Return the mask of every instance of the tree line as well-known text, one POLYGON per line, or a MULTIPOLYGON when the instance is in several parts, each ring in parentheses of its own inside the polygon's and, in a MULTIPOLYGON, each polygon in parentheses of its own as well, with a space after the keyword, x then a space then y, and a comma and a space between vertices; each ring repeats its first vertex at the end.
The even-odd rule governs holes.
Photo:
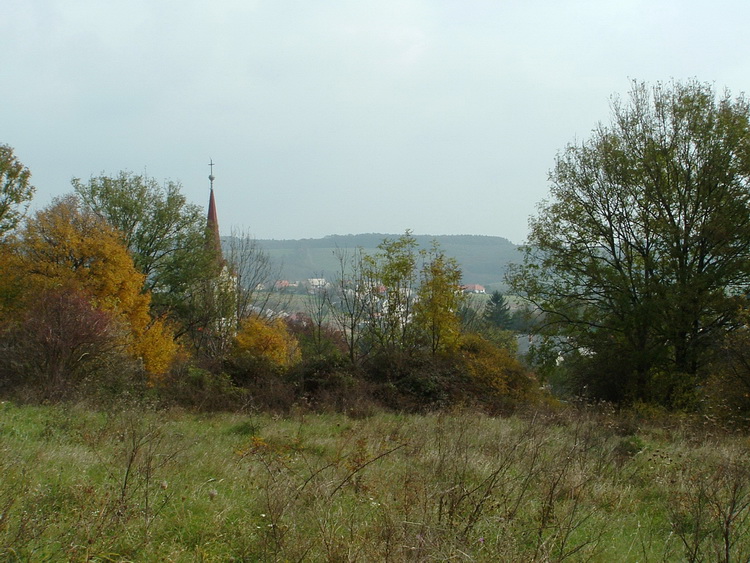
POLYGON ((164 400, 207 408, 268 407, 285 409, 298 402, 329 404, 339 409, 355 403, 419 410, 473 400, 495 409, 531 394, 534 380, 513 355, 513 339, 488 317, 468 329, 459 266, 435 244, 421 251, 410 231, 397 238, 383 240, 374 254, 358 250, 336 256, 341 270, 332 287, 323 288, 309 296, 304 312, 290 312, 284 295, 272 291, 275 269, 267 254, 247 235, 234 233, 228 246, 220 247, 201 207, 187 201, 177 182, 163 182, 126 172, 72 180, 72 192, 26 218, 23 213, 34 192, 28 171, 5 145, 0 171, 5 179, 0 256, 2 275, 0 282, 0 392, 29 400, 55 401, 84 396, 157 395, 164 400))
POLYGON ((563 148, 550 174, 551 192, 530 222, 530 232, 519 261, 508 268, 506 282, 527 315, 522 320, 501 294, 492 295, 484 310, 476 311, 460 291, 461 269, 437 244, 421 249, 412 233, 382 240, 374 251, 334 250, 338 271, 332 285, 313 290, 302 313, 288 314, 283 296, 261 288, 273 286, 274 267, 266 252, 249 236, 233 236, 222 254, 211 240, 202 208, 186 201, 177 182, 160 183, 129 173, 73 181, 73 192, 27 218, 23 214, 34 193, 29 173, 7 145, 0 146, 0 384, 5 392, 54 399, 68 396, 80 389, 124 389, 139 381, 141 392, 158 390, 175 401, 208 407, 225 405, 284 406, 306 402, 345 408, 368 403, 412 410, 473 402, 495 410, 540 397, 540 385, 559 395, 631 405, 645 403, 673 409, 715 409, 744 416, 750 409, 750 366, 747 295, 750 288, 750 107, 746 99, 695 80, 652 85, 635 82, 627 99, 613 98, 611 123, 598 125, 588 139, 563 148), (533 345, 523 365, 515 356, 515 337, 509 328, 533 333, 533 345))

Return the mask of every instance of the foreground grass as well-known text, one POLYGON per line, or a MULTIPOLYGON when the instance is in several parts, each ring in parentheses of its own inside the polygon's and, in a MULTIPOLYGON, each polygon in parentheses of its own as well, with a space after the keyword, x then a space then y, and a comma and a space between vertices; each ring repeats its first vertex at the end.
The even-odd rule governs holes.
POLYGON ((340 415, 251 416, 226 414, 210 416, 136 409, 105 413, 69 406, 30 407, 0 404, 0 560, 188 561, 746 561, 750 555, 750 458, 747 438, 669 425, 645 425, 636 419, 574 412, 498 419, 471 413, 419 416, 381 414, 357 421, 340 415))

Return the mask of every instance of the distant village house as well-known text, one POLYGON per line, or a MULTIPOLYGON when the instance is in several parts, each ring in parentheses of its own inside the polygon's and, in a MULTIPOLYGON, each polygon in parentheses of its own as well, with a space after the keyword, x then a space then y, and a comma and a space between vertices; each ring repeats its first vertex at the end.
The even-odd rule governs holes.
POLYGON ((477 284, 470 284, 462 286, 463 293, 478 294, 486 294, 486 290, 484 286, 477 284))

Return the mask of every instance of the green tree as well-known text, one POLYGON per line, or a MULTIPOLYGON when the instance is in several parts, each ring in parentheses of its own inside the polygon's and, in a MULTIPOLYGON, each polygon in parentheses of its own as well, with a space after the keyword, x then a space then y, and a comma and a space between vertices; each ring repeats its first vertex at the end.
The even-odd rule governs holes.
POLYGON ((211 262, 211 257, 205 257, 206 251, 205 235, 206 221, 202 207, 187 202, 179 183, 168 181, 162 185, 154 179, 122 171, 115 177, 103 175, 91 178, 86 182, 74 178, 72 184, 84 206, 103 218, 122 233, 126 245, 132 254, 136 268, 146 276, 146 288, 164 294, 174 289, 176 271, 181 273, 177 277, 194 277, 211 262))
POLYGON ((231 275, 231 269, 217 252, 217 248, 206 239, 213 235, 207 231, 206 217, 201 206, 189 203, 183 194, 179 183, 168 181, 162 184, 153 179, 123 171, 113 177, 104 175, 90 178, 86 183, 74 178, 73 186, 84 206, 120 232, 137 268, 145 277, 145 289, 154 295, 151 304, 155 314, 169 316, 174 325, 176 338, 186 340, 195 351, 215 358, 226 351, 229 341, 228 335, 236 329, 236 318, 234 311, 238 302, 236 276, 231 275))
POLYGON ((377 350, 388 353, 399 350, 403 351, 413 348, 415 341, 415 328, 411 323, 417 287, 417 241, 409 230, 397 239, 385 239, 378 247, 378 252, 374 255, 365 255, 362 261, 364 285, 368 296, 368 338, 371 345, 377 350))
POLYGON ((670 402, 675 388, 697 381, 715 343, 736 325, 736 314, 750 285, 750 113, 746 99, 725 94, 717 97, 711 86, 694 81, 649 87, 635 82, 627 103, 613 100, 611 125, 598 125, 589 141, 570 145, 559 155, 551 175, 551 195, 531 222, 523 263, 510 268, 507 280, 514 292, 527 298, 543 314, 546 334, 576 353, 575 370, 601 395, 615 399, 654 399, 670 402))
POLYGON ((14 229, 24 214, 33 196, 35 189, 30 183, 31 172, 15 156, 12 147, 0 143, 0 236, 14 229))
POLYGON ((493 327, 506 330, 511 328, 513 321, 511 310, 506 298, 501 292, 496 290, 491 295, 485 306, 483 313, 483 320, 489 325, 493 327))

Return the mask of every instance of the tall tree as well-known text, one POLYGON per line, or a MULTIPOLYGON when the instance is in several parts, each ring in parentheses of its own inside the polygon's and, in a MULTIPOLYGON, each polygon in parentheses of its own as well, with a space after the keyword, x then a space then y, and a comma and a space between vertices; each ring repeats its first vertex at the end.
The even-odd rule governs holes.
POLYGON ((161 321, 152 318, 149 313, 150 294, 143 291, 144 276, 136 270, 130 255, 122 243, 120 235, 102 219, 89 211, 81 209, 73 195, 57 200, 50 206, 39 211, 28 220, 20 236, 16 266, 26 278, 22 298, 25 303, 30 303, 45 291, 61 287, 90 295, 93 307, 116 314, 115 319, 127 328, 130 351, 137 357, 142 359, 147 370, 154 374, 160 374, 169 367, 175 348, 169 331, 161 321))
POLYGON ((465 299, 461 287, 462 272, 456 260, 447 256, 434 240, 431 249, 419 251, 423 261, 420 276, 420 282, 414 307, 414 324, 423 335, 430 351, 433 355, 439 352, 453 350, 458 346, 461 327, 460 309, 465 299))
POLYGON ((501 329, 510 329, 512 322, 512 316, 510 308, 506 298, 501 292, 496 290, 491 294, 489 299, 485 305, 483 313, 483 320, 491 326, 501 329))
POLYGON ((510 268, 508 280, 514 292, 527 298, 545 315, 547 333, 576 351, 581 366, 609 366, 587 382, 600 385, 607 372, 614 376, 599 390, 610 398, 652 399, 657 377, 665 373, 680 374, 690 382, 699 376, 713 344, 735 325, 737 312, 750 285, 750 111, 745 97, 717 96, 710 85, 693 81, 652 86, 634 82, 627 104, 614 99, 611 125, 598 125, 590 140, 568 146, 558 157, 551 175, 551 196, 532 219, 523 263, 510 268))
POLYGON ((8 231, 13 230, 23 216, 33 196, 35 189, 30 183, 31 172, 15 157, 12 147, 0 143, 0 238, 8 231))
POLYGON ((368 295, 368 336, 371 345, 380 351, 388 353, 398 350, 409 350, 415 345, 415 329, 411 323, 416 295, 417 283, 417 242, 412 233, 408 231, 397 239, 385 239, 378 247, 378 252, 374 255, 363 256, 363 279, 368 295))
POLYGON ((344 334, 349 359, 352 364, 356 364, 361 358, 365 352, 361 347, 362 327, 366 320, 370 302, 373 298, 369 292, 365 277, 364 264, 364 255, 362 249, 358 248, 350 252, 344 249, 338 248, 334 253, 338 262, 338 269, 334 283, 331 312, 337 326, 344 334))
POLYGON ((146 276, 146 288, 164 294, 174 290, 175 273, 179 271, 187 279, 206 267, 212 260, 203 258, 206 248, 205 237, 206 221, 202 207, 187 202, 179 183, 168 181, 162 184, 151 178, 122 171, 115 177, 103 175, 91 178, 86 182, 74 178, 72 184, 84 206, 103 218, 112 226, 122 233, 126 245, 132 253, 136 268, 146 276))
POLYGON ((234 309, 239 301, 237 277, 233 277, 224 260, 216 253, 221 251, 210 239, 215 234, 207 230, 206 218, 201 207, 187 202, 179 183, 168 181, 162 184, 153 179, 123 171, 113 177, 104 175, 90 178, 87 183, 75 178, 72 183, 85 208, 98 216, 120 232, 137 268, 145 277, 144 289, 152 294, 151 306, 155 314, 168 316, 172 322, 176 339, 186 338, 195 350, 214 357, 224 352, 229 342, 227 335, 236 329, 234 309))

